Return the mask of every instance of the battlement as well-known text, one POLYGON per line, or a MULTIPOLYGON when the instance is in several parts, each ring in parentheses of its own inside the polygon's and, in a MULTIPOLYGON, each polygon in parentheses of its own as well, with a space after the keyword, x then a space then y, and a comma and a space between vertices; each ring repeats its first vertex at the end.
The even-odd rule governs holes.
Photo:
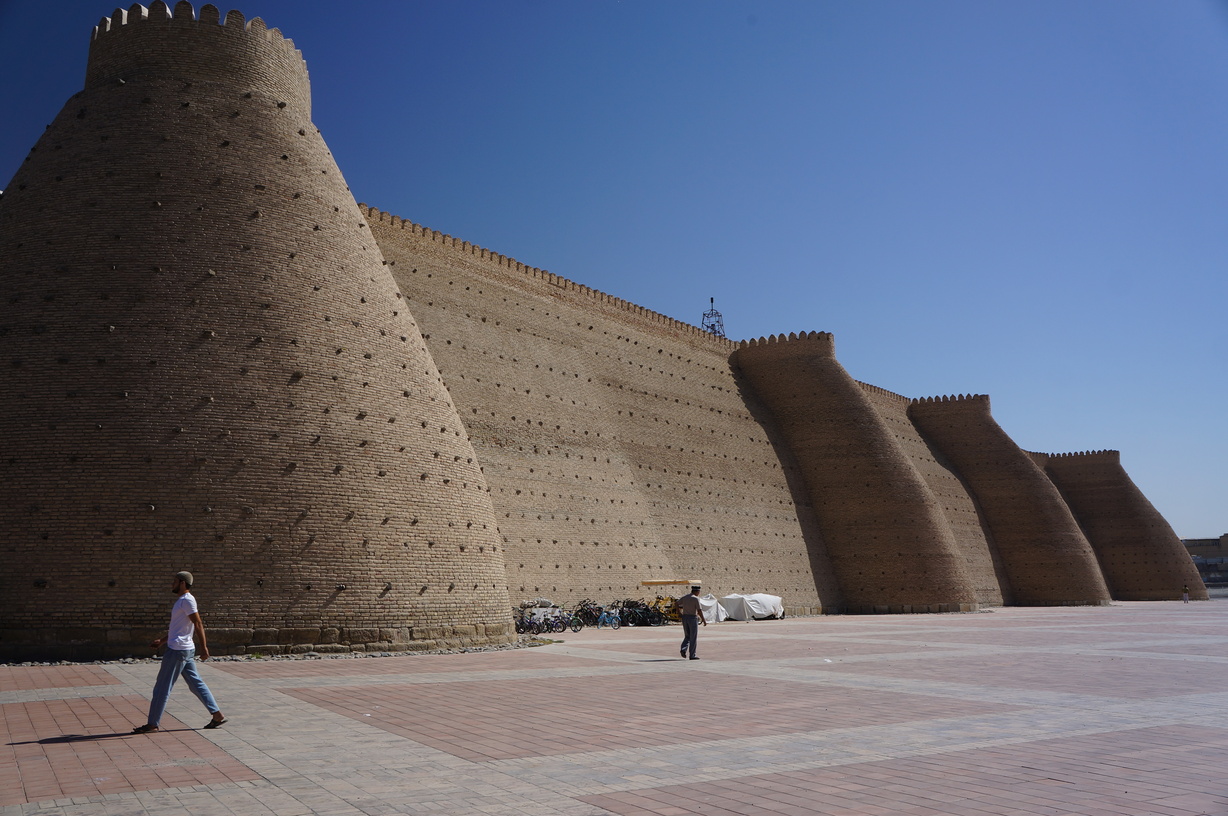
POLYGON ((1086 461, 1096 461, 1108 464, 1120 464, 1120 452, 1116 450, 1105 450, 1075 452, 1038 454, 1044 456, 1049 460, 1071 460, 1078 459, 1086 461))
POLYGON ((950 395, 915 398, 911 400, 911 404, 960 403, 982 402, 987 405, 989 402, 989 396, 980 394, 965 394, 963 395, 950 395))
POLYGON ((1054 453, 1023 451, 1038 467, 1044 468, 1052 463, 1060 466, 1070 464, 1093 464, 1120 465, 1120 452, 1115 450, 1098 450, 1093 451, 1054 453))
POLYGON ((588 298, 596 302, 614 307, 672 330, 711 342, 729 351, 737 346, 737 342, 716 336, 700 327, 667 316, 545 270, 525 264, 507 256, 366 205, 360 202, 359 207, 369 220, 404 230, 444 247, 452 248, 487 261, 502 272, 514 274, 524 280, 533 281, 588 298))
POLYGON ((899 403, 908 404, 912 402, 911 398, 905 396, 881 387, 858 380, 854 380, 863 392, 869 393, 884 397, 899 403))
POLYGON ((774 359, 778 360, 791 359, 799 360, 809 357, 817 357, 835 359, 835 346, 834 337, 830 332, 812 331, 773 335, 740 341, 735 345, 738 358, 744 361, 774 359))
POLYGON ((811 331, 798 333, 791 332, 787 335, 783 334, 740 341, 739 346, 741 348, 782 343, 806 342, 811 341, 826 345, 834 354, 834 337, 830 332, 811 331))
POLYGON ((942 417, 979 417, 986 420, 991 417, 990 399, 988 395, 980 394, 956 394, 915 398, 910 401, 907 410, 914 419, 919 416, 942 417))
POLYGON ((161 0, 157 0, 147 8, 139 4, 114 11, 110 17, 103 17, 93 29, 86 78, 86 88, 125 83, 141 77, 184 79, 187 83, 212 81, 236 84, 275 96, 281 107, 294 106, 310 117, 310 97, 306 65, 300 51, 277 28, 269 29, 260 17, 247 21, 242 13, 232 10, 222 16, 218 8, 210 3, 202 6, 198 17, 190 1, 180 0, 172 8, 161 0))
MULTIPOLYGON (((110 17, 103 17, 93 31, 92 39, 96 40, 100 36, 126 25, 144 22, 172 22, 176 25, 183 26, 195 23, 203 25, 221 25, 236 31, 241 30, 270 42, 283 42, 293 51, 293 43, 282 35, 279 29, 269 29, 261 18, 257 17, 248 22, 240 11, 232 10, 223 17, 217 7, 211 4, 202 6, 198 17, 191 3, 186 0, 179 0, 173 10, 162 0, 156 0, 147 8, 138 3, 127 9, 117 8, 110 17)), ((301 52, 296 52, 301 59, 301 52)))

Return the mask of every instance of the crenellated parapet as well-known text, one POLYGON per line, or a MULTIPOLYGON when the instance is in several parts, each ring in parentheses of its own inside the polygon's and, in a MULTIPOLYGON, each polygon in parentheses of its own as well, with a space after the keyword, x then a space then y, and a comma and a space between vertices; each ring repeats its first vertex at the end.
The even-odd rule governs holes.
POLYGON ((1023 451, 1035 464, 1043 470, 1049 465, 1050 461, 1057 459, 1076 458, 1086 462, 1097 461, 1109 464, 1120 464, 1120 452, 1113 450, 1052 453, 1029 451, 1023 451))
POLYGON ((1043 457, 1047 461, 1058 459, 1077 459, 1084 462, 1096 462, 1110 464, 1120 464, 1120 452, 1116 450, 1109 450, 1055 453, 1033 453, 1033 455, 1043 457))
POLYGON ((739 348, 753 348, 761 346, 771 346, 779 344, 793 344, 791 350, 803 354, 826 354, 834 357, 835 350, 834 337, 830 332, 810 331, 808 332, 791 332, 787 335, 783 334, 744 340, 737 344, 739 348))
POLYGON ((701 328, 656 312, 623 299, 536 267, 531 266, 483 247, 365 205, 359 204, 369 220, 394 228, 408 231, 412 234, 440 247, 456 250, 487 262, 499 272, 514 275, 524 282, 553 288, 626 312, 666 329, 710 342, 730 350, 736 347, 736 342, 716 336, 701 328))
POLYGON ((990 401, 987 395, 958 395, 914 399, 907 413, 924 438, 955 466, 974 494, 986 520, 1015 603, 1029 605, 1104 604, 1111 598, 1093 551, 1064 500, 1036 462, 1012 441, 990 415, 990 401))
POLYGON ((855 380, 858 384, 866 393, 875 395, 891 401, 905 406, 912 402, 911 398, 905 396, 881 387, 877 386, 859 380, 855 380))
POLYGON ((190 1, 181 0, 172 7, 158 0, 147 8, 139 4, 117 10, 109 17, 104 17, 93 30, 85 84, 87 90, 105 85, 155 79, 188 84, 222 82, 248 92, 259 92, 285 107, 293 107, 305 118, 310 118, 310 91, 306 65, 300 51, 275 28, 270 30, 259 17, 247 21, 242 13, 233 10, 222 16, 214 4, 203 5, 198 18, 190 1))
POLYGON ((988 395, 976 394, 965 394, 961 395, 949 395, 915 398, 911 399, 912 404, 923 405, 939 404, 948 410, 952 409, 988 413, 990 409, 990 399, 988 395))
POLYGON ((824 543, 844 597, 845 609, 855 612, 951 611, 977 608, 978 596, 957 543, 938 502, 869 400, 861 385, 851 378, 834 356, 834 338, 827 332, 776 335, 740 344, 732 360, 767 410, 798 465, 817 516, 824 543))
POLYGON ((1076 453, 1044 454, 1044 470, 1069 505, 1095 551, 1113 597, 1120 600, 1175 600, 1181 597, 1183 587, 1189 587, 1192 599, 1207 599, 1207 593, 1187 550, 1167 522, 1135 484, 1121 464, 1119 451, 1102 450, 1076 453))

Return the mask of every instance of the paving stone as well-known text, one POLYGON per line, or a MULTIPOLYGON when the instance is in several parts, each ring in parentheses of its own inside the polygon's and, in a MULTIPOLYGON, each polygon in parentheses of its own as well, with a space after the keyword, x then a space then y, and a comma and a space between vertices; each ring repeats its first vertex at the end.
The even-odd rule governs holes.
POLYGON ((412 813, 577 816, 692 814, 1026 816, 1201 816, 1228 812, 1228 795, 1219 782, 1228 759, 1228 731, 1207 714, 1228 707, 1228 600, 1194 604, 1136 602, 1084 608, 1006 608, 977 614, 806 618, 707 627, 701 634, 701 662, 674 658, 679 628, 586 630, 549 647, 508 652, 204 664, 203 671, 231 722, 216 731, 197 730, 208 717, 186 689, 176 688, 162 733, 131 736, 131 725, 141 721, 158 666, 151 663, 58 666, 38 673, 0 666, 0 815, 376 816, 412 813))

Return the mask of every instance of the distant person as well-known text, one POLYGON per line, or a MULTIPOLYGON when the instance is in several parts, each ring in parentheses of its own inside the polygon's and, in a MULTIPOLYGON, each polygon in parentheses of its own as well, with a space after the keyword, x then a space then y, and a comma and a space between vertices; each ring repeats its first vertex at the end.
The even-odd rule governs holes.
POLYGON ((680 657, 688 658, 688 649, 690 661, 699 659, 696 654, 697 637, 699 622, 706 626, 706 621, 703 617, 703 611, 699 596, 700 586, 692 586, 690 594, 680 598, 677 602, 677 606, 680 613, 684 634, 680 649, 680 657))
POLYGON ((133 733, 149 733, 158 731, 160 720, 165 710, 170 692, 181 673, 189 688, 205 706, 213 717, 203 728, 210 729, 217 728, 227 721, 217 705, 209 689, 197 671, 195 663, 195 639, 200 638, 200 660, 207 660, 209 656, 203 622, 197 610, 197 602, 190 592, 194 579, 190 572, 182 571, 175 574, 171 589, 178 597, 172 608, 167 637, 154 640, 150 646, 156 650, 165 644, 166 648, 151 700, 147 723, 133 728, 133 733))
POLYGON ((1183 585, 1182 595, 1184 603, 1189 603, 1189 589, 1188 585, 1183 585))

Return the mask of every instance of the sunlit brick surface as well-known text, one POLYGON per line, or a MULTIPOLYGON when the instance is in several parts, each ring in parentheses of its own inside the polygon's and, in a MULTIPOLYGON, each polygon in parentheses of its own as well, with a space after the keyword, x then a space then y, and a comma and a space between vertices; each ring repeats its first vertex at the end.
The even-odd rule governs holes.
POLYGON ((1091 693, 1112 697, 1142 698, 1171 696, 1181 688, 1205 692, 1211 690, 1228 692, 1228 664, 1207 664, 1120 656, 1066 654, 1058 655, 1042 653, 1005 654, 988 657, 941 657, 886 666, 881 663, 822 667, 823 670, 889 676, 910 680, 942 681, 1077 694, 1091 693))
POLYGON ((973 751, 863 764, 850 768, 808 770, 589 797, 583 800, 619 816, 702 814, 709 816, 756 816, 763 814, 853 816, 857 814, 907 814, 911 816, 987 816, 991 814, 1109 816, 1142 813, 1167 814, 1224 813, 1228 797, 1206 791, 1208 780, 1221 777, 1228 757, 1228 733, 1222 729, 1159 727, 1130 732, 1110 742, 1097 736, 1043 741, 1028 746, 973 751))
POLYGON ((135 695, 0 704, 0 806, 73 797, 87 797, 163 788, 223 784, 258 778, 253 772, 195 731, 171 717, 163 718, 161 732, 148 735, 131 735, 132 724, 144 723, 148 701, 135 695))
POLYGON ((0 202, 0 360, 6 379, 0 394, 0 434, 5 442, 0 498, 0 658, 141 656, 166 621, 168 576, 190 569, 215 653, 358 649, 507 641, 510 627, 503 549, 480 464, 412 315, 311 115, 307 68, 292 42, 237 13, 220 19, 216 7, 152 3, 146 15, 117 11, 91 41, 85 88, 69 100, 22 164, 0 202))
MULTIPOLYGON (((704 658, 723 660, 777 660, 781 661, 818 659, 819 661, 863 655, 885 655, 908 652, 928 646, 848 641, 836 638, 803 638, 780 636, 761 627, 758 631, 728 632, 729 624, 720 627, 712 626, 702 629, 700 635, 704 658)), ((627 647, 616 635, 610 635, 605 642, 585 647, 602 651, 619 651, 627 647)), ((661 630, 660 634, 671 643, 679 644, 681 639, 680 629, 676 627, 661 630)))
POLYGON ((852 727, 872 719, 879 723, 966 716, 1004 710, 1010 707, 851 689, 825 689, 802 683, 775 682, 769 695, 750 678, 704 677, 702 682, 664 682, 655 675, 602 678, 560 678, 541 683, 470 682, 447 685, 329 689, 285 689, 291 695, 470 760, 547 756, 582 751, 666 745, 687 740, 692 733, 708 740, 749 738, 852 727))
POLYGON ((307 661, 297 660, 215 664, 222 670, 247 679, 277 679, 311 677, 379 677, 409 673, 468 673, 505 670, 536 670, 593 666, 591 660, 564 656, 548 650, 524 649, 519 650, 456 655, 440 655, 307 661))
POLYGON ((0 672, 0 692, 46 688, 67 688, 114 684, 118 682, 112 675, 99 667, 75 665, 55 666, 9 667, 0 672))

